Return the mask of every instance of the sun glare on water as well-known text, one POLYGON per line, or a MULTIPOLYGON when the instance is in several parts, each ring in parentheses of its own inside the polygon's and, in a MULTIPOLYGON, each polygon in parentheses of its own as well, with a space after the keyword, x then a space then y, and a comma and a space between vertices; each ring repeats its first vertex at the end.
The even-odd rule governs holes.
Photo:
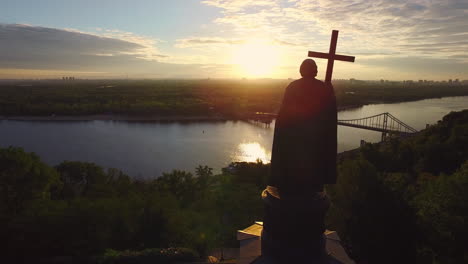
POLYGON ((265 163, 270 162, 271 156, 271 152, 267 152, 267 150, 258 143, 256 142, 252 142, 248 143, 243 143, 239 144, 237 152, 235 155, 234 160, 238 161, 247 162, 255 162, 259 160, 265 163))
POLYGON ((236 65, 236 69, 238 74, 243 77, 274 77, 275 71, 279 63, 279 51, 275 45, 268 41, 259 39, 255 39, 246 42, 233 49, 232 60, 233 64, 236 65))

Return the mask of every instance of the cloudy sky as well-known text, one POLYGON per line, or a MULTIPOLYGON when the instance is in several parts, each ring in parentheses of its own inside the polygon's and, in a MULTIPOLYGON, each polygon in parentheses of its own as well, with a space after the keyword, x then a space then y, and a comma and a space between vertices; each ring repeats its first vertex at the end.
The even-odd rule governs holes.
MULTIPOLYGON (((328 52, 331 30, 339 30, 337 53, 356 56, 356 63, 340 62, 335 63, 334 79, 388 79, 392 80, 419 79, 441 80, 446 79, 468 79, 468 0, 210 0, 0 0, 0 78, 52 78, 69 75, 85 78, 187 78, 239 78, 244 77, 297 78, 299 65, 309 50, 328 52)), ((319 66, 319 78, 324 78, 325 64, 324 59, 316 59, 319 66)))

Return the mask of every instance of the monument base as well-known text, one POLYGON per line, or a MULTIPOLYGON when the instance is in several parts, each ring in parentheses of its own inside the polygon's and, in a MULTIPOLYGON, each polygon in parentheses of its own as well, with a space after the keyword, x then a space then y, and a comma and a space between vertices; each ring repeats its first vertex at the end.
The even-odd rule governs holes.
MULTIPOLYGON (((263 222, 256 222, 252 225, 243 230, 238 230, 237 237, 240 243, 239 256, 236 263, 241 264, 274 264, 281 263, 272 257, 261 256, 261 235, 263 227, 263 222)), ((325 230, 324 234, 327 256, 321 260, 317 260, 309 259, 302 263, 315 264, 355 264, 355 262, 351 259, 349 257, 343 247, 342 247, 340 239, 336 231, 325 230)))
POLYGON ((325 215, 330 205, 329 199, 324 192, 297 195, 293 197, 281 197, 275 187, 268 186, 261 195, 265 205, 264 222, 257 222, 253 225, 243 230, 238 231, 237 237, 240 242, 240 247, 238 263, 245 264, 278 264, 289 263, 328 264, 356 264, 349 258, 341 244, 338 234, 334 231, 325 230, 324 223, 325 215))
POLYGON ((307 263, 305 262, 322 263, 328 256, 325 246, 325 238, 324 233, 325 229, 324 222, 326 213, 330 205, 330 201, 324 192, 306 194, 302 193, 292 197, 280 197, 276 188, 269 186, 263 191, 262 196, 265 206, 265 211, 261 243, 262 255, 266 258, 275 260, 279 263, 307 263))

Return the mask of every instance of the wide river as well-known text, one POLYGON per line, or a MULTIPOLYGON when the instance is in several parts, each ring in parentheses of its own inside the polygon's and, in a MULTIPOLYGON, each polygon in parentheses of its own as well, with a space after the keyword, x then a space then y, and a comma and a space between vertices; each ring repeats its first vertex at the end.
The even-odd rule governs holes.
MULTIPOLYGON (((93 162, 107 168, 111 167, 120 169, 131 176, 148 178, 157 177, 162 173, 177 169, 192 171, 199 165, 207 165, 218 171, 233 161, 254 161, 258 159, 266 162, 270 160, 274 123, 268 129, 262 126, 240 121, 212 122, 135 123, 112 121, 61 122, 25 121, 16 121, 0 120, 0 147, 19 146, 30 152, 35 152, 48 164, 55 165, 64 160, 83 161, 93 162)), ((339 119, 355 119, 388 112, 418 130, 425 128, 426 124, 433 124, 450 112, 468 108, 468 96, 452 97, 391 104, 376 104, 339 112, 339 119)), ((340 152, 358 147, 361 139, 370 142, 380 141, 381 133, 365 130, 339 126, 338 131, 338 151, 340 152)))

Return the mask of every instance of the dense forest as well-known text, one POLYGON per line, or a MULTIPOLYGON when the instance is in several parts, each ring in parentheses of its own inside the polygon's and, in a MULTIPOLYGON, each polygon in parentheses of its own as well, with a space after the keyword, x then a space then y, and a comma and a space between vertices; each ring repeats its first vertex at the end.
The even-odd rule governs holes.
MULTIPOLYGON (((27 153, 18 147, 0 148, 0 236, 4 242, 0 250, 3 260, 19 263, 63 262, 78 263, 170 263, 177 261, 195 261, 205 256, 213 248, 237 246, 236 231, 262 219, 263 209, 260 192, 265 187, 270 165, 260 163, 234 163, 215 176, 207 166, 199 166, 194 174, 182 171, 173 171, 153 180, 137 180, 116 169, 105 170, 96 164, 74 161, 65 161, 54 167, 44 164, 35 153, 27 153)), ((351 257, 360 263, 467 263, 468 221, 468 111, 450 113, 440 122, 409 138, 394 138, 382 144, 368 144, 353 152, 340 155, 338 166, 339 175, 338 184, 326 187, 332 203, 327 218, 327 227, 338 232, 351 257)))
MULTIPOLYGON (((266 80, 119 80, 29 81, 5 81, 0 83, 0 116, 24 115, 29 116, 70 115, 93 115, 97 114, 118 115, 157 116, 202 116, 211 117, 216 116, 231 119, 242 119, 248 114, 258 112, 276 113, 279 108, 285 88, 291 80, 266 80)), ((338 104, 340 108, 359 106, 366 104, 386 102, 398 102, 440 97, 468 95, 468 84, 464 82, 443 83, 427 82, 415 82, 361 81, 357 80, 343 81, 338 80, 333 83, 337 98, 338 104)))
POLYGON ((331 186, 327 190, 333 204, 328 216, 328 223, 331 228, 337 231, 346 244, 352 257, 360 263, 468 263, 468 252, 465 247, 468 243, 468 191, 468 109, 461 112, 453 112, 444 117, 442 121, 420 132, 413 137, 405 139, 394 139, 382 144, 367 144, 351 155, 343 155, 338 163, 339 177, 338 184, 331 186))

